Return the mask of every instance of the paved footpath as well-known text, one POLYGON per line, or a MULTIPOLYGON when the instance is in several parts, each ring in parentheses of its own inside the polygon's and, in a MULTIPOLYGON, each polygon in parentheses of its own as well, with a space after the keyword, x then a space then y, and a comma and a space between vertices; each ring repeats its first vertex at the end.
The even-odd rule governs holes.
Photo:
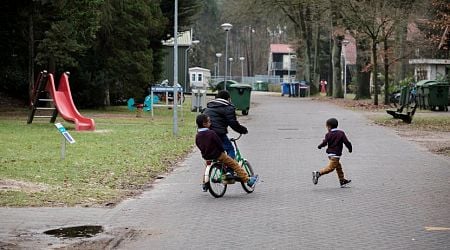
POLYGON ((261 180, 253 194, 246 194, 239 185, 231 185, 224 198, 216 199, 200 190, 200 181, 203 169, 199 152, 195 151, 173 172, 155 184, 153 188, 136 198, 125 201, 113 209, 93 208, 72 208, 0 209, 0 248, 55 248, 68 245, 77 248, 158 249, 450 249, 450 222, 450 162, 445 158, 426 152, 411 142, 402 139, 389 129, 373 125, 361 114, 327 104, 304 99, 297 99, 254 92, 249 116, 239 118, 251 131, 239 141, 241 150, 261 176, 261 180), (325 133, 325 120, 335 116, 355 147, 352 155, 345 151, 342 162, 346 176, 354 181, 350 188, 340 188, 335 173, 320 178, 318 186, 312 185, 311 172, 327 164, 325 152, 316 148, 325 133), (41 234, 45 230, 61 226, 85 224, 103 225, 106 232, 87 240, 60 240, 41 234))

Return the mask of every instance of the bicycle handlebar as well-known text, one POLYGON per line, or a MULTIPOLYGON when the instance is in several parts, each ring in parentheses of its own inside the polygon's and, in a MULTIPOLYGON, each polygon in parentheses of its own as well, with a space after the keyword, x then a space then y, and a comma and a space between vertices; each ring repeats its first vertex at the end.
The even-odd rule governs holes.
POLYGON ((234 142, 235 141, 239 140, 242 136, 242 134, 238 134, 240 135, 236 138, 230 138, 230 141, 234 142))

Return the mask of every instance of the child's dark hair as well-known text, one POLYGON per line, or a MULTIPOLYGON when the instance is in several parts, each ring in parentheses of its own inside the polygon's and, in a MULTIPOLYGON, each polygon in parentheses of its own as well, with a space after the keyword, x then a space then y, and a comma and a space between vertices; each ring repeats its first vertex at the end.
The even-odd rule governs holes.
POLYGON ((338 120, 334 118, 331 118, 326 121, 326 126, 331 127, 329 128, 333 129, 338 127, 338 120))
POLYGON ((230 98, 230 95, 228 91, 224 90, 220 90, 216 96, 216 98, 219 98, 227 100, 230 98))
POLYGON ((196 123, 199 129, 200 128, 204 128, 204 122, 205 124, 208 120, 208 116, 204 114, 199 114, 196 118, 196 123))

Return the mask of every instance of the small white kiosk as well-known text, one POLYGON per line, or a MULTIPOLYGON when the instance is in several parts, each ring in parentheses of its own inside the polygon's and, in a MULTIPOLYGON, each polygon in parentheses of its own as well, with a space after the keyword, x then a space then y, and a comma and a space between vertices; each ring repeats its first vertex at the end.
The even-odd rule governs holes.
POLYGON ((211 79, 211 74, 209 69, 198 67, 192 67, 194 68, 189 68, 189 72, 190 84, 192 91, 192 112, 199 112, 206 108, 206 94, 210 79, 211 79))
POLYGON ((435 80, 444 78, 449 74, 450 70, 450 59, 410 59, 409 64, 415 65, 414 75, 416 81, 425 80, 435 80))

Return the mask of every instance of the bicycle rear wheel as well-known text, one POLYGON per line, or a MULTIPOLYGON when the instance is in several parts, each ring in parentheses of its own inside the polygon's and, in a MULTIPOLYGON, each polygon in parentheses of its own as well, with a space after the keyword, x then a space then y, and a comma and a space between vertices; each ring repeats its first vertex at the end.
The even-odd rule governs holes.
MULTIPOLYGON (((242 166, 249 176, 253 176, 254 174, 253 169, 250 163, 246 160, 243 162, 243 166, 242 166)), ((241 182, 242 188, 248 193, 252 193, 254 190, 254 186, 253 188, 247 185, 247 183, 241 182)))
POLYGON ((209 174, 209 189, 208 189, 212 196, 216 198, 218 198, 222 197, 225 193, 227 188, 227 184, 222 183, 223 166, 221 164, 217 163, 212 166, 211 166, 209 174))

